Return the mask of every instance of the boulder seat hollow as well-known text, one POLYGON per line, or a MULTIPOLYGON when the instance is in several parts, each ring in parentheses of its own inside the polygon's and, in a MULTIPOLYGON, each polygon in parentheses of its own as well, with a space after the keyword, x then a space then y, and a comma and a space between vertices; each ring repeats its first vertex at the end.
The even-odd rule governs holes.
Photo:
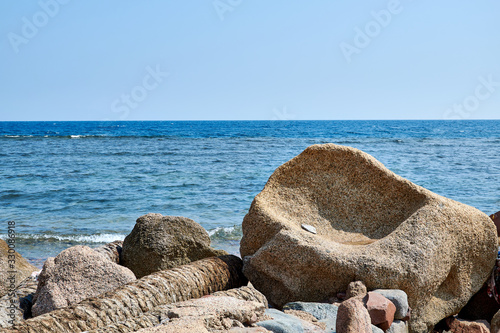
POLYGON ((436 194, 393 173, 371 156, 357 149, 331 144, 309 146, 304 152, 282 165, 272 174, 264 188, 255 198, 243 222, 243 234, 240 250, 244 263, 243 272, 256 288, 265 294, 272 305, 279 307, 291 301, 324 301, 345 290, 351 281, 363 280, 368 289, 401 289, 407 293, 412 313, 410 327, 412 332, 426 332, 441 319, 458 312, 487 279, 495 263, 497 248, 496 228, 487 215, 474 208, 436 194), (315 227, 317 234, 304 230, 303 224, 315 227))

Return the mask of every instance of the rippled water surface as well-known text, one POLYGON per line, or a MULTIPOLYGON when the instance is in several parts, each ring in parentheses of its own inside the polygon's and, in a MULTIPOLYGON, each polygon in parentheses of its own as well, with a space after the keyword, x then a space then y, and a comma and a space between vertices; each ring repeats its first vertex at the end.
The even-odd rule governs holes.
POLYGON ((0 122, 0 237, 5 238, 8 220, 16 221, 17 251, 31 259, 41 259, 55 255, 63 249, 76 244, 97 245, 125 237, 131 230, 138 216, 151 212, 189 217, 209 230, 215 245, 236 253, 241 232, 240 225, 254 197, 263 187, 274 170, 312 144, 329 142, 358 148, 372 155, 396 173, 437 193, 473 206, 489 214, 500 210, 500 121, 200 121, 196 122, 0 122))

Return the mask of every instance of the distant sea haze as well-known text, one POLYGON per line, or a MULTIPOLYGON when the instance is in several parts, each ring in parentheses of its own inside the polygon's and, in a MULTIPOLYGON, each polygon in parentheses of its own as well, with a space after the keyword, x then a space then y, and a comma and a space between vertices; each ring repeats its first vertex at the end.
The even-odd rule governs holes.
POLYGON ((190 217, 209 231, 215 246, 237 254, 241 233, 241 222, 255 195, 260 192, 269 177, 277 167, 300 153, 309 145, 328 142, 358 148, 372 155, 392 171, 436 193, 475 207, 489 215, 500 210, 500 120, 449 121, 151 121, 111 122, 0 122, 0 194, 1 218, 0 237, 6 239, 9 221, 16 221, 16 250, 32 261, 53 256, 65 248, 79 244, 95 246, 118 239, 122 239, 130 232, 139 216, 150 212, 190 217))

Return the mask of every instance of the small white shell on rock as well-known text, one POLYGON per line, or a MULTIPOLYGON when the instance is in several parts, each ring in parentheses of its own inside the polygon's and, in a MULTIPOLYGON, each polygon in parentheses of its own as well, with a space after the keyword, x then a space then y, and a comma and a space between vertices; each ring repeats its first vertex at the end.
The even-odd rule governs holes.
POLYGON ((310 225, 305 224, 301 224, 301 227, 305 230, 314 234, 317 234, 316 228, 310 225))

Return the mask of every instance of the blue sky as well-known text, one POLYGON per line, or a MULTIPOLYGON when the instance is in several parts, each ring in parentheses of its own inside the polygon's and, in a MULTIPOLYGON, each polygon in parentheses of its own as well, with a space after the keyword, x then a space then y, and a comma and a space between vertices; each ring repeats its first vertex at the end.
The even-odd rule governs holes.
POLYGON ((220 0, 186 1, 152 0, 148 1, 43 0, 38 1, 1 1, 0 6, 0 120, 127 120, 360 119, 500 119, 500 19, 500 1, 486 1, 350 1, 318 0, 308 1, 220 0))

